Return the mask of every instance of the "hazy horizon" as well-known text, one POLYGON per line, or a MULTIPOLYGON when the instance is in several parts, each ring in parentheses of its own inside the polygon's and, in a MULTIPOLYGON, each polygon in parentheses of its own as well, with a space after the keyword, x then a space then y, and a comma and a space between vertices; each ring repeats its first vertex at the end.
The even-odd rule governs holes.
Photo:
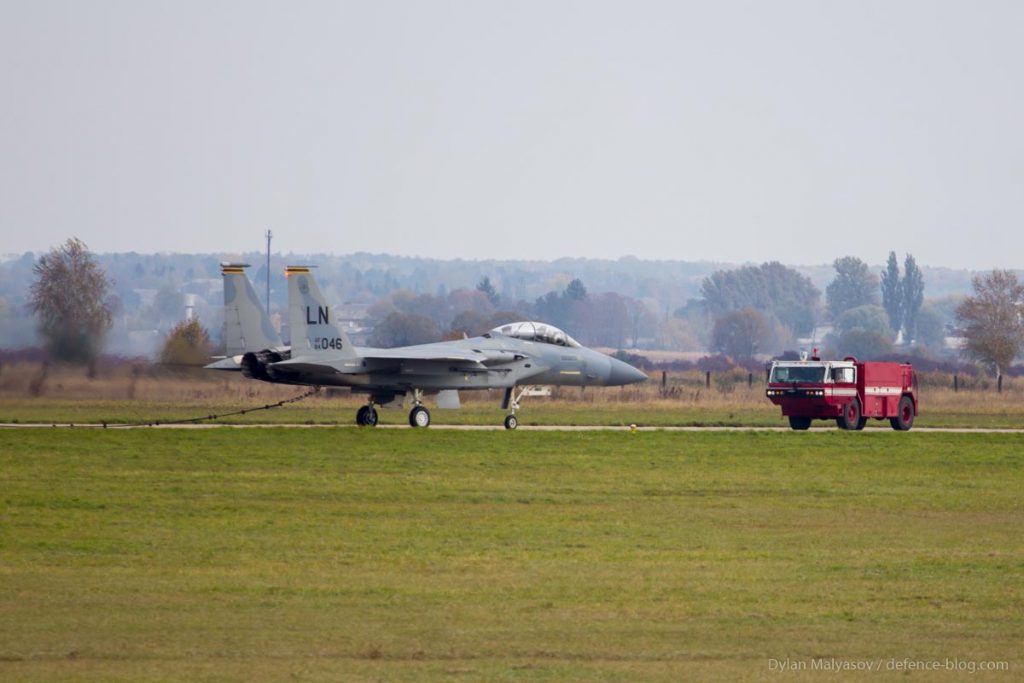
MULTIPOLYGON (((704 259, 649 258, 626 254, 616 257, 561 256, 545 258, 517 258, 496 256, 466 257, 425 256, 413 254, 401 254, 380 251, 338 252, 285 251, 272 249, 271 256, 273 260, 282 260, 292 256, 300 258, 322 256, 334 259, 353 258, 360 256, 377 259, 419 259, 446 263, 460 261, 471 263, 495 262, 552 264, 559 261, 568 260, 615 263, 632 260, 640 262, 728 267, 758 266, 768 261, 735 261, 704 259)), ((265 264, 266 250, 253 249, 246 251, 227 252, 149 251, 99 251, 89 248, 92 253, 102 256, 125 255, 132 253, 147 257, 158 256, 212 256, 227 262, 248 259, 248 265, 258 267, 265 264)), ((932 270, 967 271, 973 273, 990 271, 992 267, 972 268, 964 266, 948 266, 925 263, 914 257, 919 267, 932 270)), ((841 257, 837 256, 817 263, 805 262, 781 262, 784 266, 796 269, 832 269, 834 260, 841 257)), ((37 256, 45 253, 48 249, 13 253, 0 253, 0 262, 15 260, 30 252, 37 256)), ((884 269, 886 254, 877 261, 864 261, 871 269, 884 269)), ((897 253, 899 264, 902 270, 905 254, 897 253)), ((1011 268, 1007 270, 1024 273, 1024 268, 1011 268)), ((317 265, 295 263, 294 265, 317 265)))
POLYGON ((1019 85, 1024 46, 1015 34, 1024 21, 1024 5, 1010 2, 720 3, 610 2, 267 3, 232 2, 156 4, 110 2, 0 2, 0 83, 6 98, 0 113, 0 251, 42 252, 76 234, 96 252, 259 253, 266 228, 275 231, 274 252, 299 254, 369 252, 438 259, 554 261, 560 258, 638 259, 736 264, 770 261, 812 266, 849 254, 880 265, 890 250, 912 253, 923 266, 977 270, 1024 267, 1024 96, 1019 85))

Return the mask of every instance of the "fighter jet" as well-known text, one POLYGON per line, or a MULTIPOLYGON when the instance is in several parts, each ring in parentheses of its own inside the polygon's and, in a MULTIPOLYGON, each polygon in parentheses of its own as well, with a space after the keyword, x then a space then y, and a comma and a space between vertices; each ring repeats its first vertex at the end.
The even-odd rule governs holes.
POLYGON ((283 344, 258 298, 244 270, 250 264, 221 262, 223 281, 224 305, 224 336, 227 355, 204 367, 208 369, 242 371, 242 361, 247 352, 262 353, 267 360, 280 360, 290 357, 290 348, 283 344))
POLYGON ((239 364, 245 376, 281 383, 323 386, 344 386, 367 397, 367 403, 357 411, 356 424, 371 427, 378 423, 377 407, 410 397, 409 425, 422 429, 430 424, 431 416, 423 401, 426 393, 438 392, 438 404, 444 407, 458 407, 458 390, 504 389, 503 409, 509 411, 503 423, 508 430, 518 426, 516 414, 527 388, 540 385, 567 386, 619 386, 647 380, 646 374, 623 362, 583 346, 555 326, 527 321, 501 325, 480 337, 387 349, 354 347, 321 293, 307 265, 287 267, 292 344, 287 358, 279 351, 245 352, 239 364))

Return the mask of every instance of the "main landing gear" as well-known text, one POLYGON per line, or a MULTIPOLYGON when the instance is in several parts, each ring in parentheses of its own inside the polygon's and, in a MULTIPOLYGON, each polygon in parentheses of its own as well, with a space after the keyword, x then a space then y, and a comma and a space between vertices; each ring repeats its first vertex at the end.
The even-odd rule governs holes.
POLYGON ((411 427, 418 428, 424 428, 429 426, 431 419, 429 411, 424 406, 417 406, 410 411, 409 418, 409 423, 411 427))
POLYGON ((378 422, 378 415, 374 406, 371 402, 370 404, 360 407, 356 416, 356 424, 361 427, 375 427, 378 422))
MULTIPOLYGON (((423 395, 422 390, 413 390, 413 407, 409 414, 409 423, 412 428, 425 428, 430 425, 431 417, 429 412, 422 402, 423 395)), ((359 408, 356 415, 356 424, 361 427, 375 427, 378 423, 378 414, 372 397, 369 403, 359 408)))
POLYGON ((413 395, 413 407, 410 412, 408 420, 411 427, 416 428, 425 428, 429 426, 431 421, 430 413, 422 404, 423 392, 419 389, 414 389, 412 393, 413 395))

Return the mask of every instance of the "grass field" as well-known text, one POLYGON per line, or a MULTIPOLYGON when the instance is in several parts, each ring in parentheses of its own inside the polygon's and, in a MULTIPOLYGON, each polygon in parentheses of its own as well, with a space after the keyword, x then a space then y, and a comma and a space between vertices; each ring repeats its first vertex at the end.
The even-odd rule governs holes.
MULTIPOLYGON (((616 401, 600 400, 590 401, 543 398, 527 399, 519 416, 522 425, 754 426, 775 427, 789 426, 779 409, 765 399, 761 390, 748 392, 723 398, 715 396, 687 402, 670 400, 616 401)), ((283 392, 278 386, 272 395, 229 399, 220 397, 164 400, 64 399, 58 398, 0 399, 0 423, 123 423, 177 420, 212 414, 229 413, 248 408, 256 408, 303 392, 302 387, 283 392)), ((916 427, 998 428, 1024 429, 1024 402, 1003 400, 995 396, 973 396, 961 394, 959 400, 937 400, 925 393, 921 398, 922 411, 915 423, 916 427)), ((250 423, 352 425, 361 400, 350 396, 316 397, 283 407, 220 418, 218 422, 226 424, 250 423)), ((476 424, 501 425, 505 414, 500 408, 501 395, 494 391, 486 402, 486 394, 464 403, 461 410, 439 410, 428 402, 434 424, 476 424)), ((383 409, 378 412, 382 424, 407 424, 408 407, 404 409, 383 409)), ((889 428, 888 421, 869 421, 869 427, 889 428)))
MULTIPOLYGON (((823 671, 772 673, 771 662, 941 660, 1006 662, 1007 671, 975 673, 971 680, 1019 680, 1024 666, 1024 434, 550 432, 490 432, 335 430, 0 431, 0 679, 50 681, 317 680, 818 680, 823 671)), ((964 674, 936 671, 911 676, 917 680, 964 680, 964 674)))
MULTIPOLYGON (((188 376, 146 371, 134 375, 129 367, 117 368, 90 380, 81 368, 57 367, 49 370, 33 392, 33 384, 43 376, 37 364, 22 364, 3 368, 0 374, 0 423, 111 423, 168 421, 259 407, 301 394, 307 388, 276 385, 245 379, 237 373, 200 372, 188 376)), ((520 414, 521 424, 564 425, 742 426, 787 426, 778 409, 766 400, 760 377, 748 388, 745 374, 717 377, 710 388, 704 386, 702 373, 686 373, 673 376, 664 392, 657 381, 620 388, 555 389, 551 398, 527 398, 520 414)), ((978 388, 958 392, 926 382, 919 391, 921 411, 916 423, 920 427, 1024 428, 1024 383, 1008 379, 1003 393, 978 388)), ((287 407, 222 418, 221 422, 233 424, 253 422, 350 425, 363 398, 343 390, 326 392, 287 407)), ((456 411, 431 409, 435 424, 501 424, 505 413, 499 408, 503 392, 462 392, 463 408, 456 411)), ((379 411, 383 424, 407 424, 407 409, 379 411)), ((869 425, 887 427, 886 421, 869 425)))

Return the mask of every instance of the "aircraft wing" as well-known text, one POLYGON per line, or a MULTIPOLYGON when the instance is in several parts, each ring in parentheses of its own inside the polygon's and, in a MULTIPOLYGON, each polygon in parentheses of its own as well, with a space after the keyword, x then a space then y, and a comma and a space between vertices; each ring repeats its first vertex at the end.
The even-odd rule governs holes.
POLYGON ((388 349, 372 348, 358 348, 356 357, 337 358, 301 356, 271 364, 275 368, 284 371, 307 373, 356 374, 371 372, 401 372, 404 364, 416 364, 420 366, 440 366, 447 370, 454 366, 469 372, 485 372, 491 367, 524 359, 523 355, 512 351, 491 349, 482 350, 456 347, 448 344, 441 343, 388 349))
POLYGON ((208 369, 232 371, 241 371, 241 364, 242 356, 240 355, 226 357, 220 358, 209 364, 204 366, 204 369, 208 369))
POLYGON ((476 349, 442 342, 440 343, 384 349, 376 348, 356 348, 357 353, 361 359, 386 363, 390 361, 423 361, 462 362, 489 366, 522 360, 525 355, 515 351, 500 349, 476 349))
POLYGON ((430 361, 444 361, 448 362, 455 361, 481 363, 488 359, 486 354, 474 351, 451 348, 429 348, 405 347, 392 349, 360 349, 360 357, 365 360, 389 360, 398 361, 407 360, 430 361))
POLYGON ((320 374, 360 374, 370 372, 400 372, 404 363, 410 363, 447 368, 455 366, 471 371, 486 371, 483 363, 484 357, 475 354, 458 351, 440 353, 412 351, 389 353, 389 349, 352 359, 348 358, 340 359, 299 357, 271 364, 272 367, 281 371, 320 374))

